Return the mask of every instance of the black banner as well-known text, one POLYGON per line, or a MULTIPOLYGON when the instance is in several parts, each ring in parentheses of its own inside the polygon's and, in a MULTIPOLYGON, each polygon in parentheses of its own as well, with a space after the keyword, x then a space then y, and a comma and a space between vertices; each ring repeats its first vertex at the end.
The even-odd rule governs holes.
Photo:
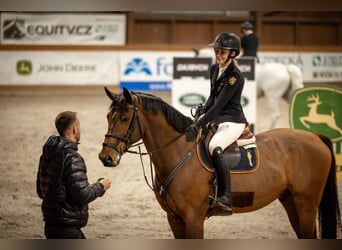
POLYGON ((199 58, 195 57, 193 58, 174 58, 173 63, 173 77, 174 79, 178 79, 182 77, 205 77, 203 78, 209 79, 210 72, 209 72, 211 64, 211 58, 199 58))
POLYGON ((237 63, 238 61, 239 68, 244 77, 249 80, 255 80, 255 58, 253 57, 245 57, 241 58, 237 58, 237 63))

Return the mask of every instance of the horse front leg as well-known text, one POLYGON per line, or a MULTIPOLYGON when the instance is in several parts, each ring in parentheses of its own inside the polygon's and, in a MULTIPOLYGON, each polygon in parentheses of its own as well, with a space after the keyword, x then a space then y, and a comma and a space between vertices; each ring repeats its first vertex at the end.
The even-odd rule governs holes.
POLYGON ((173 234, 176 239, 203 239, 204 235, 204 218, 182 219, 184 218, 176 217, 168 212, 167 216, 169 224, 172 230, 173 234))

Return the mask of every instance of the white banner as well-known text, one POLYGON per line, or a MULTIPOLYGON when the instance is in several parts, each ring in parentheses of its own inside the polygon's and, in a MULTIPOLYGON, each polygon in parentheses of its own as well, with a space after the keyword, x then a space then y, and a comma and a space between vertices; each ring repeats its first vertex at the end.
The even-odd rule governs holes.
POLYGON ((172 83, 172 94, 171 98, 172 104, 176 109, 185 115, 191 117, 191 108, 199 104, 204 104, 209 96, 210 92, 210 80, 203 78, 198 78, 184 77, 179 79, 174 79, 172 83))
POLYGON ((286 64, 296 64, 302 70, 304 82, 316 82, 320 83, 325 82, 342 82, 342 52, 340 53, 336 52, 332 53, 318 52, 299 52, 295 53, 287 52, 260 52, 259 55, 260 63, 274 62, 278 62, 286 64))
POLYGON ((10 13, 1 13, 1 44, 28 44, 41 45, 45 44, 64 45, 68 44, 87 45, 124 45, 126 40, 126 14, 81 14, 52 14, 40 13, 36 14, 10 13))
POLYGON ((85 84, 118 84, 119 80, 118 52, 101 51, 85 52, 51 51, 0 51, 0 85, 17 84, 21 85, 40 84, 74 84, 78 85, 85 84))
MULTIPOLYGON (((40 51, 0 51, 0 84, 4 85, 9 84, 88 84, 114 83, 130 89, 148 91, 171 91, 171 85, 173 78, 173 57, 190 57, 194 56, 192 51, 40 51)), ((315 82, 319 83, 332 82, 338 82, 342 83, 342 53, 304 52, 297 53, 283 52, 260 52, 259 55, 261 63, 268 62, 294 63, 301 68, 304 82, 315 82)))

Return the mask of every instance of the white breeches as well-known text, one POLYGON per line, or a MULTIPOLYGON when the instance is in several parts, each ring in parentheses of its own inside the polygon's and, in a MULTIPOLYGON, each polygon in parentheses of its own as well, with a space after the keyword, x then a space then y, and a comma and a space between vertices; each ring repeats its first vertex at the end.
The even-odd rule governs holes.
POLYGON ((209 143, 209 151, 211 155, 212 155, 215 148, 220 146, 223 150, 239 138, 243 131, 246 125, 243 123, 225 122, 223 123, 218 124, 218 128, 215 134, 209 143))

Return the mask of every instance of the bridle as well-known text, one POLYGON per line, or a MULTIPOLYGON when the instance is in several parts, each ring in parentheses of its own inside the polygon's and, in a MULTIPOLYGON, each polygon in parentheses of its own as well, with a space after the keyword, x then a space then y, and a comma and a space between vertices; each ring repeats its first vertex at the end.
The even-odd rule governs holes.
POLYGON ((125 152, 127 152, 129 147, 132 145, 131 142, 131 137, 133 133, 136 121, 138 125, 140 136, 142 136, 142 131, 141 126, 138 115, 138 109, 134 100, 133 101, 133 106, 126 106, 129 108, 133 108, 133 115, 130 123, 126 133, 124 136, 117 135, 110 133, 106 133, 105 136, 107 138, 113 138, 117 139, 117 140, 116 144, 106 143, 108 142, 103 142, 103 147, 109 147, 115 150, 120 156, 125 152), (120 142, 124 142, 125 146, 125 150, 118 149, 118 144, 122 143, 120 142))
MULTIPOLYGON (((138 124, 139 132, 141 138, 142 134, 142 130, 140 121, 138 115, 138 109, 133 98, 133 106, 128 106, 128 108, 133 108, 133 116, 130 123, 126 133, 124 136, 117 135, 110 133, 106 133, 105 136, 107 138, 113 138, 117 139, 116 144, 106 143, 108 142, 103 142, 103 147, 108 147, 113 149, 119 154, 120 158, 122 154, 126 152, 132 153, 141 155, 140 156, 143 170, 146 183, 150 187, 152 191, 156 192, 155 188, 149 183, 145 174, 145 170, 142 158, 143 155, 150 155, 150 164, 152 183, 154 183, 151 157, 153 154, 161 151, 167 147, 172 144, 185 134, 183 133, 180 134, 162 146, 162 147, 148 153, 142 153, 140 149, 140 143, 133 145, 131 143, 131 137, 133 133, 136 121, 138 124), (121 141, 125 143, 125 151, 118 149, 118 145, 121 141), (139 152, 133 151, 128 150, 128 147, 139 146, 139 152)), ((157 185, 158 193, 161 196, 164 203, 174 217, 179 217, 172 209, 169 205, 166 198, 166 194, 168 186, 172 180, 185 164, 191 157, 198 142, 183 156, 182 159, 173 170, 163 184, 157 185)))
MULTIPOLYGON (((107 138, 112 138, 117 139, 117 140, 116 144, 113 144, 105 142, 104 141, 102 145, 105 147, 109 147, 113 149, 120 155, 121 155, 126 152, 140 154, 140 155, 144 155, 144 153, 138 153, 135 151, 131 151, 127 149, 130 147, 137 146, 141 144, 141 143, 134 145, 131 144, 131 137, 133 133, 135 124, 137 121, 139 130, 140 138, 142 135, 142 130, 141 125, 138 114, 138 109, 134 100, 133 101, 133 106, 127 106, 127 108, 133 108, 133 116, 130 123, 126 133, 124 136, 117 135, 110 133, 106 133, 105 136, 107 138), (120 142, 124 142, 125 144, 125 151, 119 150, 117 147, 120 142)), ((176 141, 185 134, 183 133, 184 134, 179 134, 179 135, 168 142, 160 148, 155 150, 148 153, 151 157, 154 153, 161 151, 176 141)))

